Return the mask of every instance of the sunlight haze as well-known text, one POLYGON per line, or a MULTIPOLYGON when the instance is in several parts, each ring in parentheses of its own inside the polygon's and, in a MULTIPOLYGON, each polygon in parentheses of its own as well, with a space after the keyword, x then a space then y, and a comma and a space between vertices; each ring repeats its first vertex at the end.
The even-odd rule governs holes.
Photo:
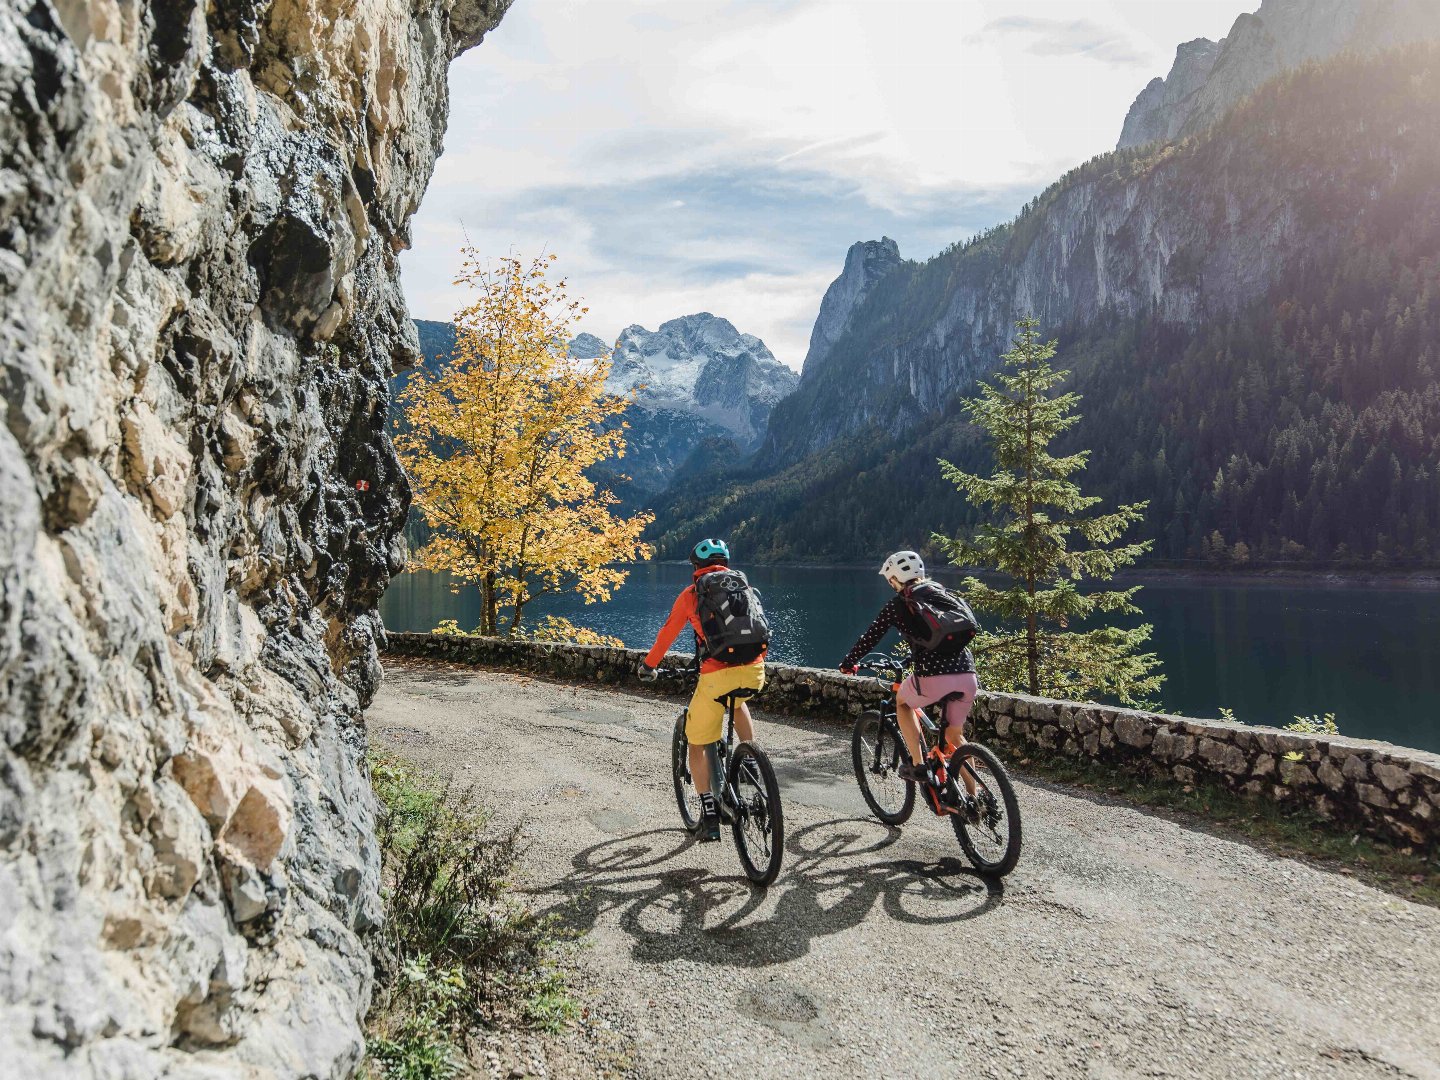
POLYGON ((1000 3, 900 0, 884 6, 829 0, 760 3, 635 0, 520 0, 481 48, 461 58, 451 69, 451 115, 445 151, 413 227, 413 248, 402 257, 405 287, 414 317, 447 320, 463 298, 450 281, 465 234, 486 254, 551 252, 591 310, 581 327, 609 341, 631 322, 649 327, 691 312, 707 310, 764 339, 781 361, 799 369, 821 297, 853 241, 890 235, 907 258, 920 259, 1014 215, 1023 204, 1069 168, 1113 147, 1130 103, 1151 78, 1167 74, 1177 44, 1199 36, 1219 39, 1256 0, 1200 0, 1000 3))

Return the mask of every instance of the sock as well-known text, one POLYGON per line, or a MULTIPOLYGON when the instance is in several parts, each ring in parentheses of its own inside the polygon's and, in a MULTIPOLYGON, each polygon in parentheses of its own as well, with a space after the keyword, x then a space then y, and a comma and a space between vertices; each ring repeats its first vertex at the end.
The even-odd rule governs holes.
POLYGON ((703 813, 707 815, 713 815, 717 814, 717 806, 715 798, 711 792, 706 792, 701 794, 702 808, 703 813))

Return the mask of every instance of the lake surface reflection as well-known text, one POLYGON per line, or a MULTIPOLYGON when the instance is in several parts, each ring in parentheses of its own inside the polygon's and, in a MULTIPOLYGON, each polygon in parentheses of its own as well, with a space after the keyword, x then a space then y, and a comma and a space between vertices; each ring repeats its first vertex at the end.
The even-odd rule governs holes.
MULTIPOLYGON (((1432 661, 1440 652, 1440 592, 1347 586, 1245 584, 1150 584, 1138 596, 1146 620, 1154 624, 1153 648, 1162 658, 1167 679, 1161 697, 1168 712, 1212 718, 1225 706, 1252 724, 1285 724, 1296 714, 1335 712, 1342 732, 1440 752, 1440 668, 1432 661)), ((873 571, 850 568, 742 567, 761 593, 775 633, 772 657, 778 661, 832 668, 888 597, 889 589, 873 571)), ((688 566, 649 563, 636 566, 627 582, 608 604, 588 606, 573 596, 547 598, 534 606, 536 616, 549 612, 619 637, 631 646, 648 647, 679 590, 690 581, 688 566)), ((387 628, 427 632, 443 619, 455 619, 466 630, 478 624, 479 596, 473 587, 452 593, 446 576, 414 571, 395 580, 379 606, 387 628)), ((952 585, 957 576, 939 575, 952 585)))

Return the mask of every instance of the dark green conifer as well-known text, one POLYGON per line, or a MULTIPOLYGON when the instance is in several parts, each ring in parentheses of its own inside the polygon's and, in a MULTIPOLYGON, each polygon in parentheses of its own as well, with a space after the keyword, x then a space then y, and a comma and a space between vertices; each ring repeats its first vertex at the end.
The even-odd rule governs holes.
POLYGON ((1111 513, 1086 515, 1101 500, 1084 494, 1072 477, 1086 466, 1089 450, 1058 457, 1049 450, 1052 441, 1079 421, 1077 393, 1051 394, 1070 373, 1052 368, 1057 342, 1042 343, 1036 319, 1022 318, 1012 349, 1003 356, 1004 369, 963 407, 991 444, 996 469, 990 477, 969 473, 942 459, 942 473, 974 506, 989 509, 990 520, 961 538, 933 537, 956 565, 994 570, 1010 580, 1008 587, 996 588, 970 576, 963 585, 971 604, 1017 628, 983 635, 976 643, 982 654, 982 673, 986 687, 1082 701, 1108 695, 1130 705, 1155 696, 1163 680, 1157 656, 1141 651, 1153 630, 1149 623, 1130 629, 1108 626, 1069 631, 1070 624, 1100 613, 1138 614, 1133 598, 1139 587, 1081 593, 1075 584, 1087 578, 1106 581, 1150 547, 1150 541, 1115 545, 1122 532, 1144 517, 1145 502, 1124 505, 1111 513))

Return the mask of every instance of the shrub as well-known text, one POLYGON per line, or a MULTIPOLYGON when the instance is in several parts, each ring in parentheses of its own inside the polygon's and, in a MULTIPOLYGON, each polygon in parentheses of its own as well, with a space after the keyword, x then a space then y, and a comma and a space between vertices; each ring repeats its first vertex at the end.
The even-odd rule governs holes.
POLYGON ((509 894, 510 879, 521 851, 518 828, 495 834, 469 799, 397 759, 371 753, 371 780, 381 806, 379 826, 386 918, 372 945, 378 987, 371 1015, 369 1051, 377 1075, 405 1080, 445 1080, 459 1070, 472 1031, 509 1019, 554 1028, 574 1012, 552 961, 559 934, 553 919, 538 914, 509 894))
POLYGON ((585 645, 624 648, 624 643, 620 638, 577 625, 560 616, 547 615, 532 629, 523 635, 534 641, 563 642, 585 645))

